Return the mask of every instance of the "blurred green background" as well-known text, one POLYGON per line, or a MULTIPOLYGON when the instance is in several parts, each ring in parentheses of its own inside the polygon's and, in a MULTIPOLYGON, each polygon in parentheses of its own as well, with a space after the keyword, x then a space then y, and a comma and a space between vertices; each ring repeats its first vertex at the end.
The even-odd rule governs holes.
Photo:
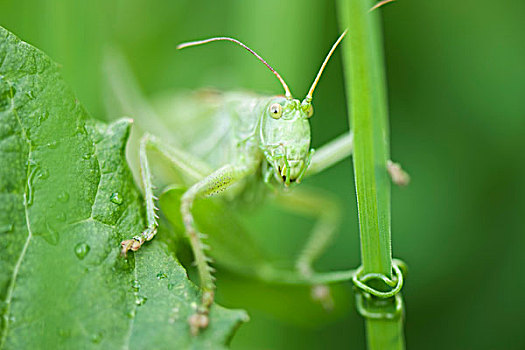
MULTIPOLYGON (((409 263, 409 278, 403 291, 406 304, 406 342, 410 349, 525 349, 524 253, 525 173, 525 2, 521 0, 477 1, 430 0, 418 1, 401 0, 382 8, 389 93, 392 159, 401 162, 413 178, 408 188, 393 188, 393 254, 409 263)), ((123 51, 145 95, 151 97, 168 90, 193 89, 211 86, 226 90, 247 89, 268 94, 283 93, 279 83, 261 64, 241 50, 225 42, 177 53, 175 46, 179 42, 219 35, 234 36, 252 47, 281 73, 297 98, 303 98, 329 48, 339 33, 334 1, 291 0, 241 1, 96 0, 88 1, 58 0, 0 0, 0 24, 45 52, 62 65, 63 74, 93 116, 107 121, 121 116, 106 113, 107 82, 103 73, 103 57, 108 48, 123 51)), ((350 305, 343 305, 330 316, 296 310, 308 309, 307 290, 291 290, 287 299, 256 284, 243 282, 225 274, 219 274, 219 299, 224 305, 248 309, 253 321, 242 327, 232 342, 233 349, 277 349, 364 348, 364 324, 350 305)), ((317 266, 329 270, 356 267, 360 262, 356 204, 351 163, 348 159, 307 183, 338 194, 347 214, 337 239, 317 266)), ((314 147, 347 130, 341 60, 338 52, 328 66, 315 94, 316 113, 312 122, 314 147)), ((277 213, 286 225, 260 239, 276 256, 290 260, 304 240, 302 220, 277 213)), ((349 300, 353 300, 349 286, 343 286, 349 300)), ((263 228, 264 220, 257 220, 257 225, 263 228)), ((270 208, 262 217, 274 214, 270 208)), ((346 40, 352 39, 352 27, 346 40)))

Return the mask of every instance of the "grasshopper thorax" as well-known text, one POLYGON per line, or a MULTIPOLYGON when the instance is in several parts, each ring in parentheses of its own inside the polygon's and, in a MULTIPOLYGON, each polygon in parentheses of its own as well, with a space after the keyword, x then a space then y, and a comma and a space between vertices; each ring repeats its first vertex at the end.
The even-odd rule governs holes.
POLYGON ((271 169, 273 169, 274 176, 279 182, 288 186, 290 183, 299 182, 304 174, 309 164, 311 135, 310 128, 309 119, 313 114, 313 108, 309 102, 302 103, 298 100, 284 97, 285 96, 277 96, 270 99, 264 109, 259 128, 260 146, 271 169))

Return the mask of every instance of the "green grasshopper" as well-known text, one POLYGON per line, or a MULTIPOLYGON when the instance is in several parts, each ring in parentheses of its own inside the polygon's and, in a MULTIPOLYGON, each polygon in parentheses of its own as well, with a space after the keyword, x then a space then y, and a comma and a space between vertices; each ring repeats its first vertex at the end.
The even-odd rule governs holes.
MULTIPOLYGON (((147 241, 151 240, 157 232, 158 223, 149 162, 147 155, 147 148, 155 150, 169 160, 174 169, 182 175, 188 188, 182 197, 180 209, 186 233, 195 259, 202 291, 202 299, 196 313, 188 320, 193 334, 207 327, 209 309, 214 299, 215 285, 211 260, 205 251, 209 249, 203 242, 205 235, 197 231, 192 212, 192 205, 197 198, 217 195, 226 190, 225 199, 230 201, 246 198, 247 191, 263 195, 249 197, 258 202, 273 193, 281 205, 300 213, 306 213, 319 218, 296 263, 297 271, 306 279, 314 273, 312 265, 316 258, 320 256, 338 227, 339 215, 338 206, 321 194, 302 191, 286 192, 306 178, 321 171, 349 156, 352 151, 352 133, 348 132, 338 137, 315 152, 310 146, 311 137, 309 120, 313 115, 312 99, 315 88, 329 59, 345 35, 345 30, 332 46, 306 96, 302 101, 293 98, 290 90, 281 76, 263 58, 238 40, 227 37, 219 37, 185 43, 178 46, 179 49, 219 41, 230 41, 246 49, 270 69, 284 87, 285 95, 267 97, 238 93, 224 94, 221 101, 213 106, 212 118, 203 130, 201 125, 198 131, 203 139, 195 139, 193 131, 188 131, 185 140, 177 140, 193 150, 189 151, 168 145, 154 136, 147 134, 141 139, 139 150, 140 166, 145 195, 147 227, 141 234, 122 242, 122 254, 126 254, 129 250, 136 251, 147 241)), ((328 305, 329 294, 324 286, 315 285, 316 294, 328 305)))

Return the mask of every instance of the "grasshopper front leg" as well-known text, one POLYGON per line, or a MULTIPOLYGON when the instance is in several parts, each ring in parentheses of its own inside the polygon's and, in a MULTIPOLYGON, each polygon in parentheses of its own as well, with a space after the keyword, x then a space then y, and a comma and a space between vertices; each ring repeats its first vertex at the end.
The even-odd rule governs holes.
MULTIPOLYGON (((351 131, 337 137, 317 150, 313 156, 310 166, 306 172, 306 176, 310 176, 320 172, 332 166, 351 155, 353 151, 353 134, 351 131)), ((390 160, 388 160, 386 166, 388 172, 391 178, 393 183, 399 186, 406 186, 410 181, 410 175, 402 169, 401 165, 390 160)))
POLYGON ((155 205, 154 201, 156 198, 153 193, 153 189, 151 173, 146 149, 150 139, 146 136, 141 139, 139 149, 139 153, 141 176, 144 188, 144 195, 146 207, 146 229, 139 235, 135 236, 131 239, 122 241, 121 244, 122 249, 120 254, 126 255, 129 250, 136 251, 141 247, 143 243, 152 239, 156 235, 158 224, 158 217, 156 213, 158 209, 155 205))
POLYGON ((213 269, 209 264, 211 260, 207 257, 205 252, 208 248, 202 241, 204 235, 198 232, 196 228, 191 210, 195 199, 200 196, 211 196, 221 192, 243 178, 252 171, 251 167, 246 166, 226 165, 211 174, 202 180, 196 183, 185 192, 181 199, 181 212, 186 234, 188 237, 194 256, 199 276, 202 293, 202 300, 196 314, 192 315, 189 320, 192 334, 196 335, 202 329, 207 327, 209 321, 208 318, 209 309, 214 299, 214 293, 215 287, 213 273, 213 269))
POLYGON ((312 158, 311 163, 306 172, 306 176, 310 176, 320 172, 332 166, 351 155, 353 150, 353 134, 351 131, 337 137, 328 143, 316 150, 312 158))
POLYGON ((172 147, 161 141, 153 135, 146 134, 141 139, 139 149, 139 154, 141 175, 144 191, 144 198, 146 206, 146 229, 139 235, 135 236, 131 239, 125 240, 121 243, 122 249, 121 254, 125 255, 129 250, 136 251, 147 241, 151 240, 156 235, 158 223, 157 221, 158 217, 156 213, 157 209, 154 202, 156 199, 153 192, 154 187, 152 183, 152 179, 147 152, 148 148, 158 151, 162 156, 166 158, 175 169, 192 183, 202 179, 212 171, 199 159, 188 153, 172 147))

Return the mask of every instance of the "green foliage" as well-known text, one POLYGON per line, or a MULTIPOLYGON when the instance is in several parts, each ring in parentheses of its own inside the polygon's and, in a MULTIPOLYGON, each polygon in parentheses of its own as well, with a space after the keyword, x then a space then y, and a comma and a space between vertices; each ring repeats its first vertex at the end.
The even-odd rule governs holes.
POLYGON ((161 242, 152 242, 148 248, 124 258, 120 256, 119 241, 143 229, 142 198, 134 183, 124 155, 131 124, 129 120, 118 121, 108 126, 91 119, 62 80, 55 64, 44 54, 0 27, 0 298, 3 302, 0 311, 0 349, 133 348, 178 349, 190 347, 216 349, 227 343, 236 327, 247 318, 243 311, 229 311, 215 305, 211 311, 211 326, 199 337, 190 337, 187 321, 199 299, 198 289, 188 280, 184 269, 161 242))
MULTIPOLYGON (((413 178, 408 188, 392 188, 393 253, 408 262, 410 270, 403 294, 407 301, 406 338, 409 349, 525 349, 523 320, 525 280, 518 278, 525 263, 523 225, 525 206, 523 143, 525 132, 523 93, 525 50, 524 0, 431 1, 396 1, 380 9, 383 27, 390 113, 392 159, 401 163, 413 178)), ((238 1, 104 0, 80 1, 60 0, 0 0, 0 23, 62 64, 61 73, 92 117, 107 121, 126 116, 137 120, 137 110, 114 111, 116 100, 108 96, 102 57, 106 47, 118 48, 131 63, 131 69, 147 99, 205 87, 272 93, 282 92, 276 79, 254 59, 226 44, 183 52, 175 50, 176 43, 217 35, 232 35, 252 47, 283 75, 295 95, 305 95, 327 51, 341 31, 335 1, 301 0, 238 1)), ((315 323, 324 312, 308 313, 311 302, 304 286, 300 295, 286 288, 286 299, 248 281, 233 281, 218 270, 218 299, 221 304, 249 309, 251 321, 240 328, 232 342, 232 349, 364 349, 365 341, 362 318, 350 308, 340 317, 315 323), (279 309, 284 318, 268 311, 279 309), (296 305, 287 313, 282 306, 296 305)), ((350 159, 305 182, 302 186, 314 185, 339 196, 346 214, 337 238, 317 266, 322 270, 358 267, 360 258, 358 222, 350 159)), ((315 114, 311 120, 314 148, 347 130, 345 86, 341 69, 341 52, 338 48, 316 91, 315 114)), ((258 217, 249 219, 250 229, 258 243, 280 261, 289 262, 304 241, 310 222, 273 208, 264 207, 258 217)), ((354 35, 351 26, 344 43, 354 35)), ((128 157, 138 155, 128 149, 128 157)))

